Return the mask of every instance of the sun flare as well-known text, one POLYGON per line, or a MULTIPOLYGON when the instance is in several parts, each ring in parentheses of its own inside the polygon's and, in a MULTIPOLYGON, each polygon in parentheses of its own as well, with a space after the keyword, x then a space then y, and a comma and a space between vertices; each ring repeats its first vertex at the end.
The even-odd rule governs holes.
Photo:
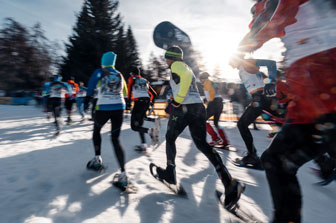
POLYGON ((213 75, 218 72, 220 73, 219 78, 226 80, 237 80, 239 79, 238 75, 237 70, 235 70, 229 65, 229 61, 231 57, 236 51, 239 42, 241 38, 241 35, 233 33, 228 35, 225 31, 220 31, 216 30, 214 33, 203 37, 196 47, 198 49, 202 52, 202 56, 205 68, 209 74, 213 75))

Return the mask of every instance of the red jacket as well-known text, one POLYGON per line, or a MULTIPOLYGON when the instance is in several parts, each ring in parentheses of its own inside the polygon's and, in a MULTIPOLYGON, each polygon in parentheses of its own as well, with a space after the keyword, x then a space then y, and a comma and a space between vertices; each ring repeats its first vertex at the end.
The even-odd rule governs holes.
POLYGON ((257 3, 252 7, 251 11, 253 15, 253 18, 249 25, 250 30, 251 29, 250 33, 246 35, 243 39, 240 44, 241 50, 245 52, 252 52, 256 50, 261 47, 264 43, 273 38, 279 38, 285 36, 285 27, 292 24, 296 22, 295 17, 299 9, 300 4, 307 2, 309 0, 275 0, 271 1, 267 0, 263 0, 257 3))
POLYGON ((276 96, 278 100, 278 102, 282 104, 285 103, 289 102, 291 100, 290 97, 290 90, 288 85, 284 82, 280 80, 279 79, 276 83, 276 96))
MULTIPOLYGON (((285 74, 291 101, 289 102, 287 114, 286 118, 288 122, 295 123, 313 123, 321 115, 328 113, 336 112, 336 78, 335 74, 336 66, 336 49, 335 44, 336 38, 327 37, 335 32, 334 27, 332 31, 325 30, 311 38, 317 38, 316 36, 323 41, 327 39, 329 46, 305 55, 301 52, 301 57, 295 58, 296 49, 310 49, 310 46, 317 47, 311 44, 309 37, 305 39, 304 36, 287 48, 285 60, 292 59, 288 65, 285 74)), ((300 14, 301 6, 304 8, 309 4, 309 6, 314 6, 310 0, 262 0, 254 5, 252 10, 253 16, 252 20, 249 26, 251 30, 243 39, 240 44, 240 50, 244 52, 252 52, 261 47, 264 43, 273 38, 280 37, 289 40, 294 41, 296 36, 301 38, 301 33, 309 34, 309 22, 305 23, 304 16, 307 16, 307 21, 313 19, 313 22, 319 22, 326 25, 331 24, 323 23, 323 18, 319 16, 311 17, 311 14, 300 14), (307 30, 302 30, 302 28, 294 23, 307 25, 307 30), (301 23, 297 23, 299 16, 301 23)), ((316 43, 316 39, 310 39, 316 43)), ((310 32, 314 32, 313 28, 310 32)))

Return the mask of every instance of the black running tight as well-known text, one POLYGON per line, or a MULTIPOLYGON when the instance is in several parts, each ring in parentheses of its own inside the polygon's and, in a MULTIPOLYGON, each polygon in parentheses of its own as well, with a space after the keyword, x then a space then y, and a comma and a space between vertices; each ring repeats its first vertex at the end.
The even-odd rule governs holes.
POLYGON ((315 133, 314 124, 285 124, 273 140, 266 151, 262 154, 261 158, 264 167, 272 196, 274 208, 274 217, 273 222, 293 222, 297 223, 301 222, 301 215, 302 197, 299 183, 296 175, 298 170, 302 165, 328 151, 331 147, 325 144, 315 144, 312 137, 315 133))
POLYGON ((189 130, 192 138, 198 149, 205 155, 215 168, 221 180, 226 188, 230 183, 232 178, 215 149, 214 149, 207 143, 206 138, 206 113, 204 105, 200 103, 195 104, 191 104, 183 105, 177 108, 173 107, 172 112, 169 118, 167 130, 166 135, 166 148, 167 164, 175 164, 176 150, 176 146, 175 142, 177 138, 183 131, 189 125, 189 130))
POLYGON ((131 127, 133 131, 138 131, 141 139, 141 143, 146 143, 144 134, 147 133, 148 133, 148 128, 146 128, 142 127, 143 123, 144 123, 144 119, 146 115, 146 111, 148 110, 149 106, 149 98, 139 98, 138 100, 134 102, 134 106, 132 110, 131 119, 131 127))
POLYGON ((217 97, 212 101, 210 101, 207 107, 206 112, 207 116, 206 119, 207 121, 210 117, 214 116, 214 119, 213 119, 215 127, 217 128, 219 127, 218 124, 223 108, 223 99, 221 97, 217 97))
POLYGON ((123 110, 107 111, 101 111, 97 110, 95 113, 94 129, 93 134, 93 142, 95 150, 95 154, 96 156, 101 155, 101 136, 100 132, 102 128, 108 120, 111 120, 111 138, 115 153, 121 169, 121 171, 124 171, 124 152, 122 146, 120 145, 119 138, 120 133, 123 120, 123 110))

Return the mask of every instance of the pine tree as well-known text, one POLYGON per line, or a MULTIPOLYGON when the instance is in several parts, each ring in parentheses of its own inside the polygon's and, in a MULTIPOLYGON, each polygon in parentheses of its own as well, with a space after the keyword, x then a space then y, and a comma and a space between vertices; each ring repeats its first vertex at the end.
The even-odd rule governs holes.
POLYGON ((121 25, 121 21, 119 13, 117 13, 118 1, 112 0, 85 0, 81 11, 77 17, 77 21, 72 34, 69 38, 69 42, 66 46, 67 57, 63 57, 63 60, 60 69, 61 74, 67 79, 72 76, 76 77, 76 81, 82 81, 87 82, 90 76, 95 69, 99 67, 101 63, 100 59, 103 53, 110 51, 116 51, 117 46, 118 32, 121 25))
POLYGON ((118 31, 115 50, 114 52, 117 54, 116 69, 120 71, 123 75, 126 81, 128 79, 128 75, 127 70, 128 72, 127 53, 127 42, 125 33, 124 28, 123 26, 120 26, 118 30, 118 31))
POLYGON ((166 80, 169 78, 170 71, 163 56, 157 57, 155 56, 153 52, 150 55, 146 72, 145 71, 145 76, 149 81, 166 80))
POLYGON ((125 68, 126 69, 124 75, 128 80, 130 69, 132 66, 136 66, 143 70, 142 68, 142 64, 138 53, 137 46, 132 30, 130 26, 128 26, 128 28, 126 32, 126 55, 126 61, 125 61, 127 65, 125 68))
POLYGON ((12 19, 6 19, 5 21, 4 28, 0 30, 0 79, 5 81, 1 81, 0 88, 7 90, 35 90, 41 87, 41 83, 50 75, 50 67, 53 63, 50 55, 49 42, 44 35, 44 32, 39 24, 37 24, 31 29, 29 29, 12 19))

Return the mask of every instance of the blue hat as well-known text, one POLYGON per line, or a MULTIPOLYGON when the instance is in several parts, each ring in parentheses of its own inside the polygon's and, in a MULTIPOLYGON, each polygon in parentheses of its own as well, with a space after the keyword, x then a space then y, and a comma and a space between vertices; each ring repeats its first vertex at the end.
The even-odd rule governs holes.
POLYGON ((104 67, 110 67, 115 66, 116 59, 117 55, 111 51, 104 53, 101 59, 101 65, 104 67))

